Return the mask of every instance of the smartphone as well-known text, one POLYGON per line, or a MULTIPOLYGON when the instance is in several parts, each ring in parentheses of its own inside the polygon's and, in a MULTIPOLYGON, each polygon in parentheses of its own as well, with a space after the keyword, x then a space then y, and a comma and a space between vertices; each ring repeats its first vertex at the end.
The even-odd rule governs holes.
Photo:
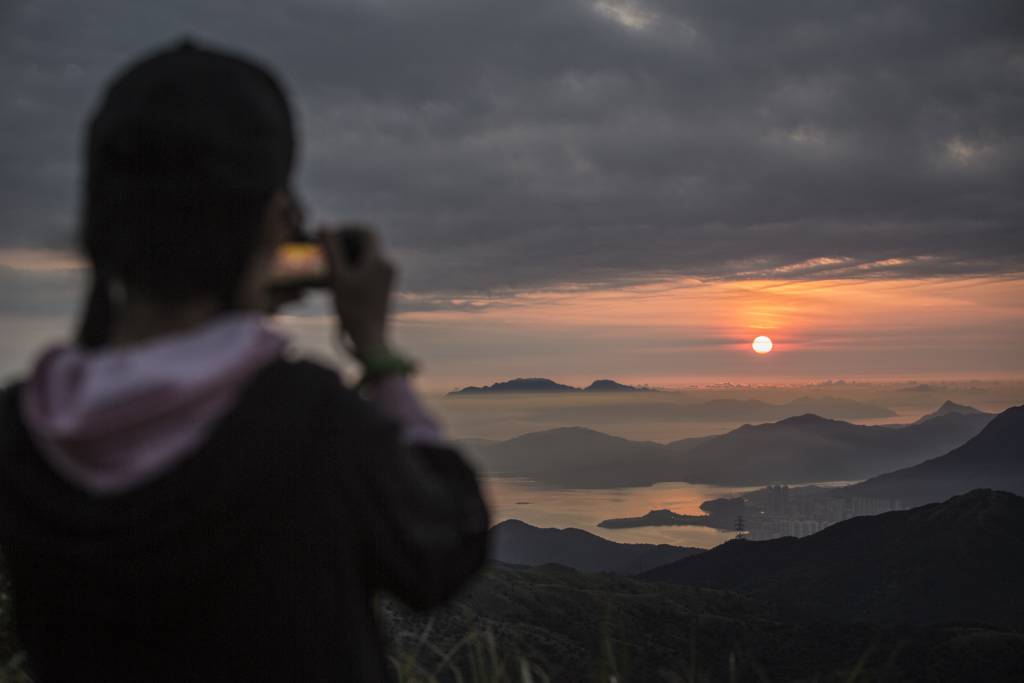
MULTIPOLYGON (((283 244, 276 251, 271 268, 272 287, 285 288, 327 287, 330 282, 330 268, 327 256, 321 243, 316 241, 291 241, 283 244)), ((364 233, 356 230, 342 230, 338 234, 346 260, 351 264, 356 264, 361 257, 364 233)))
POLYGON ((326 255, 321 244, 317 242, 286 242, 277 249, 271 267, 271 277, 272 286, 279 288, 298 288, 326 286, 329 282, 329 266, 326 255))

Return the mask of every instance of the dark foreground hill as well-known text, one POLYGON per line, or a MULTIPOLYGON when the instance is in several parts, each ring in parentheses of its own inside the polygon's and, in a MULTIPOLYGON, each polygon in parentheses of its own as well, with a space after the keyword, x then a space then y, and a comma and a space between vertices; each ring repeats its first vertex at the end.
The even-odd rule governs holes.
MULTIPOLYGON (((414 613, 384 599, 377 604, 392 642, 390 657, 399 681, 557 681, 567 683, 686 681, 819 681, 826 683, 857 681, 1020 681, 1024 663, 1024 633, 973 625, 918 627, 896 624, 801 620, 769 602, 729 591, 653 582, 610 574, 592 574, 552 565, 522 569, 499 565, 489 568, 450 605, 426 614, 414 613)), ((14 672, 8 680, 2 667, 14 654, 8 611, 0 609, 0 681, 28 681, 14 672)), ((0 608, 8 605, 0 575, 0 608)))
POLYGON ((909 505, 918 505, 938 501, 974 488, 995 488, 1024 495, 1024 405, 1005 410, 993 420, 979 434, 966 443, 946 454, 905 469, 882 475, 839 491, 843 495, 879 498, 898 499, 909 505))
POLYGON ((509 564, 533 566, 547 564, 558 564, 584 571, 597 572, 605 571, 623 574, 636 574, 702 552, 702 549, 659 544, 634 544, 616 543, 580 529, 539 528, 518 520, 505 520, 491 529, 491 555, 494 560, 509 564))
POLYGON ((738 539, 698 555, 653 570, 641 576, 651 580, 734 590, 820 618, 850 621, 903 623, 921 625, 977 623, 999 628, 1024 629, 1024 498, 1006 492, 976 490, 941 503, 870 517, 859 517, 836 524, 816 534, 801 539, 789 538, 758 542, 738 539))
MULTIPOLYGON (((643 683, 663 681, 816 681, 837 683, 851 681, 1018 681, 1024 662, 1024 634, 977 626, 923 627, 794 619, 769 603, 727 591, 657 583, 608 574, 587 574, 554 565, 522 569, 494 566, 451 605, 428 615, 418 615, 385 602, 389 631, 396 642, 393 658, 404 671, 436 672, 440 681, 494 681, 549 680, 567 683, 620 681, 643 683), (524 667, 533 671, 532 679, 523 678, 524 667)), ((424 680, 425 676, 409 676, 405 680, 424 680)))

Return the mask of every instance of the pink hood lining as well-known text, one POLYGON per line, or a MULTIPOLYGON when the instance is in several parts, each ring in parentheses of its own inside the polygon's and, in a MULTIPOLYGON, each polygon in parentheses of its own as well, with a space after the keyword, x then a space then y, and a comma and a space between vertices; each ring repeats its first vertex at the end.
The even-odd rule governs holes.
POLYGON ((20 407, 25 425, 44 458, 58 474, 95 495, 120 493, 157 477, 198 447, 218 420, 233 408, 243 386, 257 371, 281 355, 285 340, 267 328, 261 315, 234 313, 223 315, 197 329, 129 346, 87 351, 75 346, 57 346, 43 354, 21 392, 20 407))

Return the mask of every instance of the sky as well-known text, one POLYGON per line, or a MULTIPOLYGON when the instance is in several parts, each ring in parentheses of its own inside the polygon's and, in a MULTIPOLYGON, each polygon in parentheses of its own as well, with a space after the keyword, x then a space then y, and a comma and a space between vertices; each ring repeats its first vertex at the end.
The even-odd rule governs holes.
MULTIPOLYGON (((368 0, 81 2, 9 0, 0 6, 0 74, 6 88, 0 111, 0 378, 21 373, 44 344, 66 337, 80 299, 84 268, 74 253, 82 129, 106 81, 130 60, 187 35, 258 58, 285 80, 296 111, 302 147, 296 183, 314 220, 362 219, 378 226, 401 271, 395 338, 422 362, 424 386, 438 390, 526 375, 583 383, 602 376, 661 385, 697 381, 781 381, 838 378, 1021 377, 1024 368, 1024 12, 1017 1, 741 2, 659 0, 368 0), (761 333, 773 337, 777 349, 764 357, 749 352, 749 341, 761 333)), ((332 355, 331 322, 316 299, 278 319, 301 347, 332 355)))

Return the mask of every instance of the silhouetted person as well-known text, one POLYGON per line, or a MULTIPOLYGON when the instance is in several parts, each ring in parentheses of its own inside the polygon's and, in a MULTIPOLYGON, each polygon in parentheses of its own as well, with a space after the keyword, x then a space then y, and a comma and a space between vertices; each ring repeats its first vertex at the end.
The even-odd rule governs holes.
POLYGON ((335 372, 312 363, 285 359, 282 339, 265 325, 262 312, 274 307, 267 278, 273 250, 296 232, 296 203, 289 191, 294 135, 286 98, 270 74, 245 60, 185 44, 135 63, 111 85, 89 128, 82 241, 94 275, 79 342, 47 350, 29 377, 0 396, 0 543, 13 586, 18 631, 37 681, 374 681, 386 679, 386 656, 374 617, 374 594, 387 590, 417 608, 437 605, 457 591, 485 560, 487 516, 473 472, 447 444, 404 380, 410 365, 388 348, 385 322, 393 271, 367 232, 354 262, 342 255, 339 241, 329 242, 338 322, 366 370, 361 394, 343 385, 335 372))

